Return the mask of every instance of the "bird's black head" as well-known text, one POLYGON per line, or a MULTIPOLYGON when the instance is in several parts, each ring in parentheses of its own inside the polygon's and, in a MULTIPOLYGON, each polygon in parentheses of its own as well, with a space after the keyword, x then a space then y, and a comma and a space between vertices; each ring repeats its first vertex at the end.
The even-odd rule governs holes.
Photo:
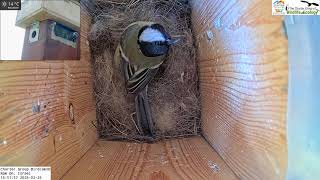
POLYGON ((154 57, 164 55, 168 53, 170 45, 172 45, 179 41, 177 40, 172 40, 170 36, 165 30, 163 26, 159 24, 154 24, 150 26, 146 26, 142 28, 141 29, 138 36, 138 43, 141 51, 145 56, 150 57, 154 57))

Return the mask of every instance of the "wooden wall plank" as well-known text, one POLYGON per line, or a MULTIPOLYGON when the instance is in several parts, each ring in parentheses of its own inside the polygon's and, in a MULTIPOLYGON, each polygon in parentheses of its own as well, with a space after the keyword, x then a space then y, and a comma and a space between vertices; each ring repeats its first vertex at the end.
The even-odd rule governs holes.
POLYGON ((246 0, 232 1, 210 0, 192 1, 192 20, 198 51, 201 96, 202 102, 202 127, 204 136, 217 151, 240 179, 284 179, 287 165, 286 123, 288 67, 287 52, 287 41, 282 31, 282 17, 271 15, 271 2, 262 0, 246 0))
POLYGON ((159 142, 155 144, 146 144, 107 141, 98 141, 83 157, 61 180, 69 180, 78 179, 76 180, 98 179, 127 180, 136 179, 140 180, 147 179, 158 180, 156 179, 167 180, 172 179, 176 180, 199 179, 232 180, 237 178, 229 168, 219 156, 202 137, 195 137, 194 138, 182 139, 159 142))
POLYGON ((53 175, 53 179, 58 179, 83 156, 86 151, 94 144, 97 139, 97 132, 91 122, 96 122, 95 102, 93 95, 90 55, 87 39, 87 34, 90 24, 90 18, 85 12, 81 12, 81 60, 69 61, 0 61, 0 165, 31 165, 52 166, 53 175), (74 120, 75 124, 73 124, 69 116, 69 107, 71 103, 74 110, 74 120), (39 103, 41 107, 39 113, 33 112, 32 105, 39 103))

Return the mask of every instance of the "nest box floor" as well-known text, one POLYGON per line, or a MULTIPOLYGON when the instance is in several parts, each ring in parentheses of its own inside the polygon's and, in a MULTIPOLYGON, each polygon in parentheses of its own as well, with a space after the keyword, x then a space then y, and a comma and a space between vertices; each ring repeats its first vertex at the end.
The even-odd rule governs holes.
POLYGON ((181 179, 198 179, 233 180, 238 179, 236 176, 209 144, 200 136, 188 138, 163 141, 154 144, 107 141, 100 140, 66 173, 62 180, 85 180, 90 179, 94 180, 103 179, 119 179, 123 180, 130 179, 156 179, 167 180, 172 179, 176 180, 181 179))

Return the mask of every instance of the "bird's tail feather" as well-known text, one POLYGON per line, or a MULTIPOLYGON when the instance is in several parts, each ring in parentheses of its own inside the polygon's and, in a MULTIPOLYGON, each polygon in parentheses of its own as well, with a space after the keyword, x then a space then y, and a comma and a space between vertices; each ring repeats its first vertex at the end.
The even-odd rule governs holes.
POLYGON ((147 92, 147 87, 145 87, 142 91, 137 94, 135 98, 135 104, 137 119, 138 123, 142 129, 142 132, 147 136, 153 137, 154 135, 153 122, 151 114, 150 106, 148 101, 147 92))

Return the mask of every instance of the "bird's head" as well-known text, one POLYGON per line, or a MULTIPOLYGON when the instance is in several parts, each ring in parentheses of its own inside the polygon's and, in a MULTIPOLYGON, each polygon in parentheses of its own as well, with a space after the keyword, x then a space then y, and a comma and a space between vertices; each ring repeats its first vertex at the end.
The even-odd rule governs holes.
POLYGON ((171 36, 167 33, 162 25, 158 24, 154 24, 150 26, 146 26, 142 28, 141 29, 138 36, 138 43, 141 51, 144 55, 148 57, 152 57, 161 56, 167 54, 170 46, 175 44, 180 40, 178 39, 171 39, 171 36))

